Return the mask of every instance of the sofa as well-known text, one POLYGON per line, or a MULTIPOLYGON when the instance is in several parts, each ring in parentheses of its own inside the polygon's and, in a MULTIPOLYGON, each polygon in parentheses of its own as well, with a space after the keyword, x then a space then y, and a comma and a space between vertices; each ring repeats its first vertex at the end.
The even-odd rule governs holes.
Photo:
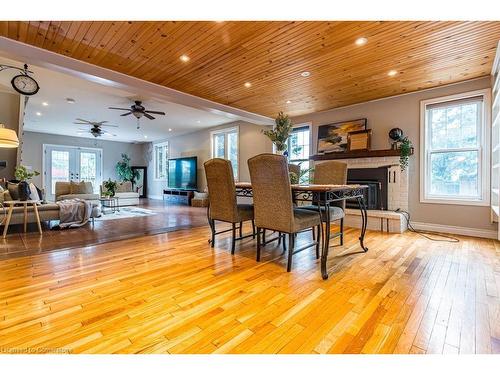
MULTIPOLYGON (((114 197, 118 198, 118 207, 125 206, 139 205, 140 201, 139 200, 140 194, 134 191, 131 181, 125 181, 123 182, 116 182, 117 186, 114 197)), ((108 191, 102 184, 101 187, 101 195, 105 195, 103 194, 108 191)))
POLYGON ((67 182, 57 181, 55 184, 55 200, 58 201, 69 199, 75 199, 77 198, 91 201, 94 203, 99 204, 100 195, 94 193, 92 183, 83 181, 78 183, 72 182, 67 182))

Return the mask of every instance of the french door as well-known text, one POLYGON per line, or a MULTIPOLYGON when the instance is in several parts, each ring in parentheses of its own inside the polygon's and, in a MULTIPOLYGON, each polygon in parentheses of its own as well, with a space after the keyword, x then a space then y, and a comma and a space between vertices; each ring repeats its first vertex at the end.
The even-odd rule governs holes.
POLYGON ((82 181, 91 182, 95 193, 99 193, 99 187, 102 182, 102 149, 73 147, 53 145, 44 145, 44 153, 45 159, 43 172, 44 182, 44 186, 47 198, 50 200, 55 200, 55 182, 60 181, 68 182, 71 181, 78 182, 82 181))

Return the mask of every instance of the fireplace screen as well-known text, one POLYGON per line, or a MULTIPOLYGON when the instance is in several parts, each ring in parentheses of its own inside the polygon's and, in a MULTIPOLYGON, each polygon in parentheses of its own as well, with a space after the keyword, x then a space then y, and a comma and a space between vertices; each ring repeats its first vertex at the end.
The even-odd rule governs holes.
MULTIPOLYGON (((372 210, 387 210, 388 202, 388 167, 382 167, 378 168, 368 168, 348 169, 348 184, 358 184, 367 185, 369 188, 364 190, 364 196, 367 209, 372 210)), ((346 202, 346 207, 351 208, 357 208, 358 204, 356 200, 350 200, 346 202)))

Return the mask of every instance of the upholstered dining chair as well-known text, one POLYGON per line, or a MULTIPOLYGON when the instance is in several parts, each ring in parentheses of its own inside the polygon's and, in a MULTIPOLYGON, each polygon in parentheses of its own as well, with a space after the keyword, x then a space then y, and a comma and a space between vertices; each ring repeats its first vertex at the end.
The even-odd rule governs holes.
POLYGON ((292 194, 287 161, 284 156, 269 154, 260 154, 248 160, 251 181, 252 185, 254 206, 255 222, 257 230, 257 261, 260 261, 261 251, 260 231, 264 229, 274 230, 281 233, 288 234, 288 248, 287 271, 291 271, 293 254, 311 247, 316 246, 316 257, 319 258, 319 240, 306 245, 299 249, 295 249, 295 234, 309 228, 319 228, 321 224, 320 220, 319 211, 305 210, 293 206, 292 194))
POLYGON ((238 204, 237 199, 232 166, 230 161, 223 159, 215 158, 205 162, 204 166, 207 183, 209 204, 208 211, 208 218, 211 231, 211 238, 210 242, 213 248, 216 235, 230 231, 232 232, 231 254, 235 253, 235 242, 251 236, 255 237, 254 215, 253 205, 249 204, 238 204), (215 221, 227 222, 232 224, 232 229, 216 232, 215 221), (242 224, 246 221, 252 221, 252 234, 243 236, 242 231, 242 224), (239 229, 239 237, 236 237, 236 229, 239 229), (239 228, 235 225, 238 224, 239 228))
MULTIPOLYGON (((343 185, 347 184, 347 164, 342 162, 334 161, 327 161, 315 165, 314 170, 313 183, 322 185, 325 184, 343 185)), ((340 220, 340 231, 334 234, 333 237, 340 237, 340 245, 343 245, 343 229, 345 213, 344 214, 345 206, 345 200, 332 204, 329 208, 330 221, 332 222, 340 220)), ((305 206, 303 208, 316 211, 319 209, 316 205, 311 205, 305 206)), ((321 208, 321 215, 325 214, 324 208, 321 208)))

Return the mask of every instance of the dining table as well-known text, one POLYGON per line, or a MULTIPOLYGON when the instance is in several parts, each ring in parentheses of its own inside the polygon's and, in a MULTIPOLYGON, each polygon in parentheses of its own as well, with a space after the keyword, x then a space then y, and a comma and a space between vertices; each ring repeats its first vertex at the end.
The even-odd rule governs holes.
MULTIPOLYGON (((368 249, 364 243, 367 225, 367 209, 364 192, 369 187, 366 185, 355 184, 339 185, 299 184, 291 184, 292 198, 295 202, 310 202, 318 207, 318 211, 323 210, 329 213, 329 208, 333 203, 349 200, 353 200, 357 201, 362 220, 359 239, 360 246, 365 253, 368 249)), ((325 227, 323 234, 323 244, 320 262, 321 266, 321 273, 324 280, 328 279, 327 263, 330 244, 330 215, 320 215, 322 222, 325 227)), ((236 195, 239 197, 252 197, 252 184, 248 182, 236 182, 236 195)), ((323 232, 323 224, 321 228, 323 232)))

